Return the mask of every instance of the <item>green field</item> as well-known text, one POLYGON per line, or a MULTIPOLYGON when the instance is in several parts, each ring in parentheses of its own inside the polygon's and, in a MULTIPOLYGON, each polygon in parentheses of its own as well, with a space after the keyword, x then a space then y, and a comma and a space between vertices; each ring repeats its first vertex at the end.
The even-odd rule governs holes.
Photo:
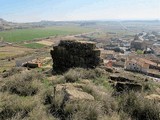
POLYGON ((32 40, 36 38, 40 38, 52 36, 61 35, 67 35, 83 33, 93 31, 93 29, 86 28, 77 26, 57 26, 55 27, 39 28, 25 29, 21 29, 6 31, 0 32, 0 38, 4 39, 3 40, 3 41, 14 42, 20 42, 32 40))
POLYGON ((38 43, 30 43, 28 44, 27 44, 22 45, 28 48, 37 49, 39 49, 44 47, 46 46, 38 43))

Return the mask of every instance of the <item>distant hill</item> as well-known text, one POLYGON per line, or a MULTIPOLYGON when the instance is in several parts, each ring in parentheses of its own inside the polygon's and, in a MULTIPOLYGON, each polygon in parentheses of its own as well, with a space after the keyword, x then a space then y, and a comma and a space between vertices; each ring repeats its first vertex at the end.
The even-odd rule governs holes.
POLYGON ((96 22, 90 21, 49 21, 45 20, 38 22, 21 23, 10 22, 5 20, 1 18, 0 19, 0 31, 2 31, 14 29, 19 29, 34 28, 38 28, 52 26, 58 26, 73 25, 87 27, 87 26, 96 25, 97 22, 95 21, 96 22))
POLYGON ((15 29, 21 29, 30 28, 37 27, 41 27, 41 24, 36 23, 38 24, 34 23, 20 23, 10 22, 5 20, 1 18, 0 19, 0 31, 10 30, 15 29))
POLYGON ((10 22, 5 20, 1 18, 0 19, 0 31, 10 30, 15 29, 21 29, 25 28, 29 28, 32 27, 27 24, 25 23, 20 23, 10 22))
POLYGON ((12 29, 15 25, 15 23, 9 22, 1 18, 0 19, 0 31, 12 29))
POLYGON ((135 28, 136 30, 139 25, 143 25, 144 27, 149 25, 149 26, 151 25, 157 28, 159 27, 156 27, 160 25, 160 21, 158 20, 130 20, 114 21, 98 21, 94 20, 84 21, 50 21, 44 20, 37 22, 20 23, 10 22, 5 20, 1 18, 0 19, 0 31, 2 31, 14 29, 20 29, 35 28, 39 28, 53 26, 72 26, 72 25, 84 27, 94 27, 98 25, 103 26, 104 28, 104 26, 109 24, 110 25, 120 23, 120 24, 124 29, 124 26, 128 26, 126 27, 133 29, 135 28))

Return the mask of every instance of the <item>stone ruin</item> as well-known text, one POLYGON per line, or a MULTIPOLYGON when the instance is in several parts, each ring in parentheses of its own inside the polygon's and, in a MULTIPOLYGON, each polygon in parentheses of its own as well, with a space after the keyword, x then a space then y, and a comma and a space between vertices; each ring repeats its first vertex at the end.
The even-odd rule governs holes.
POLYGON ((96 48, 96 44, 93 42, 84 41, 70 40, 61 40, 58 46, 54 46, 50 53, 52 53, 51 54, 53 61, 53 71, 58 72, 64 72, 68 70, 70 68, 78 67, 87 68, 94 68, 102 63, 102 59, 100 57, 100 50, 96 48))

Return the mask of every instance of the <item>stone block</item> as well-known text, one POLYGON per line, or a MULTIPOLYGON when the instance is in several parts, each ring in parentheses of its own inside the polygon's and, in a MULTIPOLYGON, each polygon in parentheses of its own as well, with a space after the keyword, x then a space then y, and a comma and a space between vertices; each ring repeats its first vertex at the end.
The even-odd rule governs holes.
POLYGON ((93 68, 100 65, 102 61, 102 59, 100 57, 100 50, 98 49, 96 49, 96 44, 93 42, 82 41, 72 40, 61 40, 58 46, 53 47, 53 51, 52 49, 51 52, 50 51, 53 61, 53 70, 59 72, 64 72, 70 68, 75 67, 92 68, 93 68))

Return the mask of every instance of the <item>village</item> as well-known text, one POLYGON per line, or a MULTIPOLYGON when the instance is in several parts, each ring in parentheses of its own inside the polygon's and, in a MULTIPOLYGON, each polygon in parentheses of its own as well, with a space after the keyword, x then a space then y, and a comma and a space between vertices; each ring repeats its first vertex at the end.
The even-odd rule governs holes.
MULTIPOLYGON (((112 38, 109 40, 105 40, 106 42, 104 43, 99 41, 104 41, 104 40, 99 39, 96 39, 92 40, 89 36, 91 35, 90 34, 78 36, 75 37, 82 38, 87 38, 97 43, 97 47, 101 50, 101 58, 103 58, 104 66, 108 68, 115 69, 120 69, 126 71, 143 74, 156 80, 159 80, 160 76, 160 33, 158 32, 153 32, 145 32, 137 33, 133 38, 131 37, 112 38), (102 44, 100 47, 99 44, 102 44)), ((96 33, 91 33, 94 34, 98 34, 96 33)))
POLYGON ((112 67, 126 70, 128 71, 140 73, 149 76, 157 78, 160 78, 160 57, 159 59, 160 53, 160 38, 159 40, 160 33, 153 32, 151 33, 147 33, 143 32, 136 35, 135 34, 135 38, 128 41, 121 39, 117 39, 111 40, 111 43, 113 44, 106 45, 106 46, 103 50, 102 55, 103 53, 104 62, 105 66, 109 67, 113 68, 112 67))

